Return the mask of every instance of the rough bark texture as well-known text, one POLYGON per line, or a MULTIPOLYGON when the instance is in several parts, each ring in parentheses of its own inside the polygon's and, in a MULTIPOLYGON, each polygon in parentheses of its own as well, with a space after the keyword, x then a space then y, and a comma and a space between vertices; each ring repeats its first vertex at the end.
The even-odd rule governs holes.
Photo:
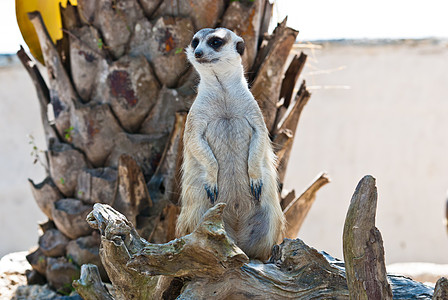
MULTIPOLYGON (((195 31, 205 27, 227 26, 246 40, 246 49, 243 60, 254 94, 262 109, 280 161, 279 172, 283 176, 296 131, 298 119, 297 109, 286 110, 297 105, 294 89, 305 61, 305 55, 293 59, 288 69, 288 57, 298 32, 286 26, 286 20, 282 22, 271 36, 266 33, 272 13, 272 4, 265 0, 248 1, 208 0, 176 1, 164 0, 79 0, 77 6, 68 5, 61 9, 63 38, 54 46, 38 11, 29 14, 39 38, 48 74, 48 82, 44 81, 36 66, 22 49, 18 55, 36 87, 47 142, 48 176, 41 184, 29 181, 38 205, 52 222, 53 229, 69 239, 67 243, 50 232, 40 239, 39 245, 46 245, 29 257, 36 272, 46 275, 50 256, 61 260, 70 255, 66 263, 75 265, 88 262, 98 264, 103 278, 105 274, 98 258, 98 243, 84 219, 94 203, 106 203, 118 210, 132 222, 140 235, 154 243, 164 243, 173 239, 176 220, 180 210, 178 203, 183 131, 187 112, 194 100, 198 77, 186 59, 184 51, 195 31)), ((177 280, 164 280, 166 286, 180 286, 177 280)), ((59 264, 58 272, 67 269, 70 275, 70 267, 59 264)), ((67 278, 63 276, 51 276, 52 280, 67 278)), ((60 283, 49 283, 55 287, 60 283)))
POLYGON ((377 191, 374 178, 370 176, 365 176, 359 183, 352 198, 347 214, 344 227, 343 240, 344 259, 346 266, 347 280, 351 299, 392 299, 392 290, 387 280, 384 256, 384 249, 381 234, 375 226, 375 222, 377 201, 377 191))
MULTIPOLYGON (((87 220, 92 227, 101 230, 101 257, 117 292, 117 299, 305 299, 349 299, 351 292, 347 283, 346 271, 342 262, 325 253, 320 253, 299 239, 293 240, 285 239, 281 245, 274 246, 271 258, 265 263, 258 261, 249 261, 247 257, 228 236, 223 225, 222 214, 225 204, 217 204, 209 210, 193 233, 164 244, 152 244, 141 238, 131 224, 124 216, 106 204, 95 204, 87 220)), ((392 275, 388 277, 391 284, 395 299, 430 299, 434 289, 404 277, 392 275)), ((97 285, 100 277, 96 277, 97 285)))

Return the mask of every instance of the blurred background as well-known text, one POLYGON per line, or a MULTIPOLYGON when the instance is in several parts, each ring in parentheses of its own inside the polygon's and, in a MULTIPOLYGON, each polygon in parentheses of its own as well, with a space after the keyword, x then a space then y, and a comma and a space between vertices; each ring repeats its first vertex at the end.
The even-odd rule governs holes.
MULTIPOLYGON (((378 196, 377 226, 383 235, 387 263, 419 261, 448 264, 448 236, 444 222, 448 185, 448 19, 446 15, 448 3, 442 0, 416 1, 378 1, 367 3, 363 1, 297 0, 277 0, 273 20, 280 21, 288 14, 288 25, 300 31, 295 49, 308 54, 308 61, 302 74, 312 95, 302 114, 286 180, 286 187, 300 194, 322 170, 328 173, 333 182, 319 190, 316 200, 298 236, 318 250, 323 250, 342 259, 342 234, 344 218, 353 192, 359 180, 368 173, 377 178, 378 196)), ((26 250, 38 243, 37 223, 46 219, 33 200, 27 178, 39 182, 44 179, 44 169, 38 162, 34 163, 36 153, 45 148, 37 98, 30 78, 13 54, 24 44, 15 19, 14 0, 0 0, 0 257, 10 252, 26 250)))

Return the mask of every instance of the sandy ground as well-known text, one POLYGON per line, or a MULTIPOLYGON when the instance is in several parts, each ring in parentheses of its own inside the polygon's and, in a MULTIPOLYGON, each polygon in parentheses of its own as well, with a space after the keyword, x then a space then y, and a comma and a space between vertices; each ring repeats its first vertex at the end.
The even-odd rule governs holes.
MULTIPOLYGON (((366 174, 376 176, 379 196, 377 219, 377 226, 383 234, 387 263, 418 261, 448 264, 448 239, 443 221, 448 180, 448 48, 445 44, 421 43, 392 45, 326 45, 320 50, 305 50, 309 55, 307 66, 303 73, 312 94, 309 104, 305 108, 300 121, 286 182, 286 187, 295 188, 299 194, 319 172, 326 170, 333 181, 319 192, 316 201, 303 225, 299 236, 309 245, 342 258, 342 228, 349 201, 359 179, 366 174)), ((37 221, 46 219, 32 199, 27 177, 39 182, 43 179, 43 169, 33 164, 28 134, 33 134, 39 148, 45 148, 36 95, 29 77, 21 66, 0 67, 0 257, 9 252, 25 250, 37 243, 37 221)))

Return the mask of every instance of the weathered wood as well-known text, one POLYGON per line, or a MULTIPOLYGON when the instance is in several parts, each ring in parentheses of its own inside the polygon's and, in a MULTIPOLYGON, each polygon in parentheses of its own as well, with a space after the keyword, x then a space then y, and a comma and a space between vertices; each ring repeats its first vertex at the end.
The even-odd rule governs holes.
POLYGON ((92 228, 100 230, 101 236, 100 256, 109 277, 115 288, 119 299, 150 299, 153 292, 157 285, 158 277, 147 276, 138 272, 127 266, 131 256, 138 252, 147 242, 141 238, 128 220, 121 214, 107 205, 99 204, 94 204, 94 210, 87 216, 87 221, 92 228))
POLYGON ((444 300, 448 299, 448 279, 444 277, 441 277, 437 282, 434 291, 433 300, 444 300))
POLYGON ((92 231, 85 219, 91 209, 91 205, 86 205, 82 203, 82 201, 75 199, 62 199, 56 202, 55 201, 52 211, 52 215, 54 222, 59 230, 65 235, 71 239, 75 239, 79 237, 89 235, 92 231))
POLYGON ((118 173, 118 185, 114 203, 115 210, 116 209, 124 214, 128 220, 137 226, 137 216, 145 209, 153 205, 150 197, 142 171, 136 161, 129 155, 124 154, 119 158, 118 173))
POLYGON ((71 125, 70 120, 70 112, 77 101, 78 97, 71 83, 71 81, 65 69, 62 61, 50 37, 39 12, 28 13, 30 20, 33 24, 39 39, 44 58, 47 68, 50 87, 49 92, 55 118, 55 124, 59 134, 62 138, 64 136, 64 132, 69 129, 71 125))
POLYGON ((51 211, 53 206, 55 202, 63 197, 53 181, 50 177, 46 177, 42 183, 36 184, 30 179, 28 179, 34 199, 43 213, 50 219, 52 218, 51 211))
POLYGON ((295 102, 288 109, 285 113, 285 115, 279 123, 277 127, 277 132, 281 132, 282 130, 289 129, 292 133, 292 139, 289 144, 285 147, 283 156, 279 163, 277 168, 279 176, 279 181, 283 182, 286 175, 287 166, 289 161, 290 154, 292 149, 294 139, 296 135, 297 127, 301 114, 311 95, 306 88, 305 80, 303 81, 295 98, 295 102))
POLYGON ((86 204, 103 203, 112 205, 113 203, 117 185, 117 169, 107 167, 106 168, 88 169, 84 169, 79 172, 78 177, 75 196, 86 204))
POLYGON ((76 280, 72 284, 73 286, 81 297, 85 300, 112 300, 114 299, 105 286, 102 282, 100 276, 97 266, 93 264, 85 264, 81 266, 81 272, 80 279, 76 280))
MULTIPOLYGON (((247 257, 228 237, 223 227, 222 214, 225 204, 217 204, 206 213, 202 222, 193 233, 164 244, 151 244, 140 238, 136 231, 125 217, 107 205, 95 204, 94 209, 88 216, 88 221, 91 226, 100 230, 102 235, 101 258, 106 261, 105 265, 109 275, 120 296, 129 299, 286 299, 350 299, 345 276, 344 264, 325 253, 321 254, 299 239, 293 240, 285 239, 281 245, 274 247, 272 256, 268 262, 248 261, 247 257), (173 280, 173 275, 181 278, 173 280)), ((430 299, 432 295, 432 288, 400 276, 389 276, 396 299, 430 299)))
POLYGON ((371 176, 365 176, 359 183, 353 195, 347 214, 344 227, 343 238, 343 250, 346 268, 347 280, 351 299, 392 299, 392 290, 387 280, 384 256, 383 244, 381 234, 375 226, 375 222, 377 201, 377 190, 375 184, 375 179, 371 176))
POLYGON ((45 256, 49 257, 53 257, 64 256, 66 252, 66 248, 70 240, 57 229, 50 229, 45 232, 41 237, 40 235, 38 242, 40 249, 45 256))
POLYGON ((267 47, 268 51, 266 55, 262 60, 263 61, 254 80, 251 90, 261 109, 264 117, 267 128, 271 130, 274 124, 280 92, 282 78, 276 75, 282 72, 293 44, 297 36, 298 32, 286 26, 286 19, 277 26, 267 47))
POLYGON ((316 197, 317 192, 321 187, 330 182, 330 181, 326 174, 322 173, 313 182, 299 197, 295 199, 284 209, 284 213, 286 221, 287 227, 286 225, 285 236, 287 238, 296 238, 305 218, 309 211, 316 197))

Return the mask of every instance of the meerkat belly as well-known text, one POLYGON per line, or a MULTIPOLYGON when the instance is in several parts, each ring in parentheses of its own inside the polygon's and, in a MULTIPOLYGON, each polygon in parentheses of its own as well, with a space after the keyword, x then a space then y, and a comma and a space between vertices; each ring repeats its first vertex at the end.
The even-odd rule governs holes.
POLYGON ((241 206, 250 205, 251 201, 248 172, 248 165, 249 147, 252 134, 252 129, 248 123, 244 118, 220 118, 209 123, 206 132, 206 138, 218 162, 218 180, 219 194, 218 201, 228 203, 229 209, 237 211, 245 208, 241 206))

